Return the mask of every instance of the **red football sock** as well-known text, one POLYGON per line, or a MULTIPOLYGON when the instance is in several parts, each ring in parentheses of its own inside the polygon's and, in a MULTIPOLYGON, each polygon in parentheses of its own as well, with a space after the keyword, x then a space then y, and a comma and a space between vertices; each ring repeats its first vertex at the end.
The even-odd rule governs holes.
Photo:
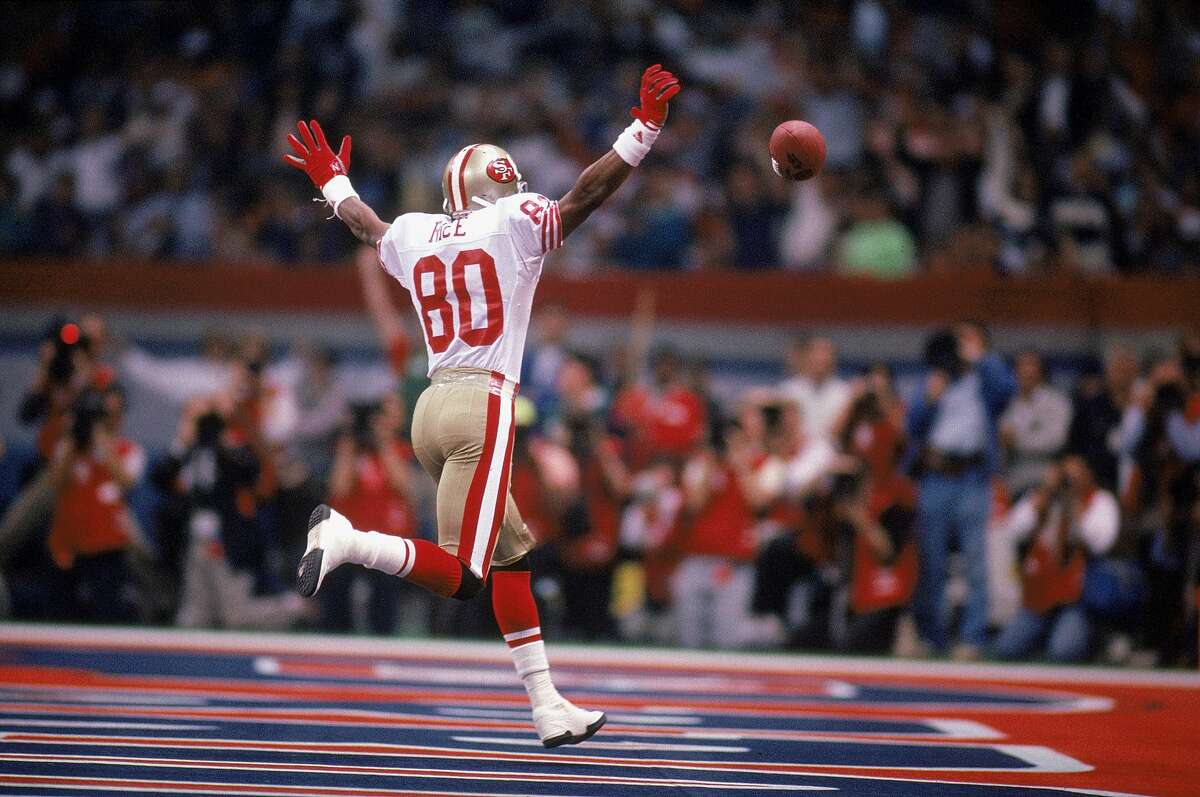
POLYGON ((541 641, 540 622, 538 613, 531 589, 531 573, 527 571, 493 571, 491 576, 493 608, 496 621, 509 647, 513 648, 530 643, 541 641))
POLYGON ((462 565, 459 559, 431 542, 419 539, 411 539, 414 549, 414 561, 407 573, 401 572, 402 577, 443 597, 451 597, 460 587, 462 575, 462 565))

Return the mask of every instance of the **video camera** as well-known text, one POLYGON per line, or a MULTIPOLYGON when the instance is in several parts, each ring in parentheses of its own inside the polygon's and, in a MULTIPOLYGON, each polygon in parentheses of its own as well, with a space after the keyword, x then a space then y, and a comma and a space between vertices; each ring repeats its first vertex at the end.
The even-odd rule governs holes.
POLYGON ((381 406, 377 403, 357 403, 350 406, 351 418, 347 433, 351 435, 357 447, 366 450, 374 450, 376 446, 376 438, 374 428, 374 423, 381 406))
POLYGON ((54 352, 49 362, 47 370, 51 382, 58 385, 65 385, 71 381, 75 372, 75 355, 77 351, 91 352, 91 340, 80 328, 78 324, 58 317, 49 325, 43 337, 54 345, 54 352))
POLYGON ((86 451, 91 448, 94 438, 94 432, 96 425, 105 419, 107 412, 103 393, 96 390, 87 390, 78 398, 73 407, 73 417, 70 432, 76 451, 86 451))

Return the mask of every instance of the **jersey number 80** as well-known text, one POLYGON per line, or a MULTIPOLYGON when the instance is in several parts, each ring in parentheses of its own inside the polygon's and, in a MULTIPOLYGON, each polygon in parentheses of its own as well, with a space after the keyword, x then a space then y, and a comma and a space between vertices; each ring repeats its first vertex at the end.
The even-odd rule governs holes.
MULTIPOLYGON (((471 347, 487 346, 495 342, 503 332, 503 300, 493 257, 483 250, 478 248, 459 251, 450 268, 452 284, 458 307, 457 337, 471 347), (467 284, 467 269, 472 266, 476 267, 482 284, 486 309, 486 325, 478 327, 473 324, 472 297, 467 284)), ((446 266, 442 260, 433 254, 418 259, 413 272, 413 284, 421 309, 421 317, 429 347, 433 353, 443 353, 455 338, 454 310, 447 298, 446 266), (441 331, 435 335, 432 319, 435 314, 439 316, 441 331), (431 274, 431 292, 425 293, 425 274, 431 274)))

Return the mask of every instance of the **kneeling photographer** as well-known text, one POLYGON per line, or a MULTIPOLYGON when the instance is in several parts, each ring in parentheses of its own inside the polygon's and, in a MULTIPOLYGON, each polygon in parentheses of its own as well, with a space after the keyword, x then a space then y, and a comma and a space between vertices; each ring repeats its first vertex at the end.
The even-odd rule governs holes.
POLYGON ((102 390, 90 389, 82 393, 70 411, 68 433, 59 444, 49 472, 56 491, 52 526, 47 542, 53 561, 66 578, 65 588, 60 592, 66 617, 109 623, 133 621, 138 611, 127 555, 144 546, 125 499, 144 471, 145 456, 140 446, 120 435, 124 412, 124 396, 120 388, 112 385, 102 390))
POLYGON ((258 522, 254 490, 262 466, 251 447, 227 432, 230 408, 218 400, 192 401, 186 408, 169 455, 155 467, 154 482, 176 496, 186 535, 181 598, 175 622, 186 627, 278 629, 290 627, 305 611, 304 602, 295 593, 280 589, 267 564, 272 545, 258 522))

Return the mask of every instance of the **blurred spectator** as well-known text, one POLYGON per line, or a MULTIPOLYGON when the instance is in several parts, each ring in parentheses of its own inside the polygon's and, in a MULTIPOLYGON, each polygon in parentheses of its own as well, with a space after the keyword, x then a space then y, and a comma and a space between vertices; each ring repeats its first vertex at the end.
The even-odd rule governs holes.
POLYGON ((1167 434, 1174 454, 1181 460, 1189 465, 1200 463, 1200 333, 1193 332, 1180 341, 1179 352, 1183 377, 1178 386, 1178 397, 1174 401, 1174 406, 1167 420, 1167 434))
POLYGON ((1071 420, 1071 406, 1066 397, 1057 390, 1045 384, 1042 359, 1035 351, 1024 351, 1017 355, 1015 366, 1017 391, 1000 420, 999 435, 1005 458, 1004 474, 1010 494, 1019 497, 1028 489, 1042 482, 1043 472, 1065 447, 1071 420))
POLYGON ((958 644, 953 651, 957 658, 978 658, 986 641, 988 612, 986 530, 991 504, 991 478, 998 466, 997 427, 1000 415, 1014 391, 1013 377, 998 355, 989 351, 988 331, 975 323, 961 323, 953 329, 936 332, 926 344, 925 359, 929 370, 923 391, 908 412, 908 428, 920 473, 919 524, 920 571, 914 607, 918 630, 924 643, 937 652, 944 650, 949 640, 948 616, 944 603, 948 558, 951 545, 955 543, 965 565, 968 589, 958 644))
MULTIPOLYGON (((329 505, 350 519, 356 528, 405 537, 417 536, 418 524, 411 498, 413 452, 410 445, 400 434, 405 422, 403 405, 395 395, 386 395, 379 405, 352 405, 349 422, 338 435, 329 482, 329 505)), ((355 628, 351 591, 358 580, 366 581, 367 629, 374 634, 387 635, 394 633, 401 590, 388 573, 366 569, 343 568, 328 575, 322 587, 320 628, 331 631, 350 631, 355 628)))
MULTIPOLYGON (((301 368, 293 387, 297 408, 297 422, 288 440, 310 474, 317 479, 325 480, 331 465, 331 456, 340 427, 344 422, 349 406, 348 399, 342 384, 336 373, 337 357, 333 350, 309 345, 303 348, 301 368)), ((359 528, 370 528, 366 525, 359 528)))
POLYGON ((145 550, 145 544, 128 508, 126 496, 143 475, 146 457, 140 446, 123 436, 124 394, 117 386, 110 386, 102 391, 90 390, 79 397, 72 408, 69 432, 60 443, 49 473, 56 492, 53 520, 47 544, 54 562, 64 575, 61 596, 67 617, 107 623, 127 623, 138 616, 127 556, 135 549, 145 550))
POLYGON ((738 162, 731 167, 728 179, 728 216, 734 239, 733 266, 741 270, 758 270, 778 268, 781 261, 778 243, 780 225, 787 212, 787 185, 772 174, 764 174, 762 168, 756 169, 752 163, 738 162))
POLYGON ((888 653, 895 643, 898 623, 912 596, 917 576, 917 553, 914 529, 916 497, 914 484, 893 469, 876 476, 864 467, 838 476, 832 487, 832 515, 839 527, 835 533, 847 536, 849 544, 848 614, 844 629, 834 633, 838 647, 847 651, 863 653, 888 653))
MULTIPOLYGON (((683 501, 676 527, 662 547, 680 558, 671 581, 672 600, 679 628, 679 642, 688 647, 736 648, 744 644, 754 581, 754 545, 752 507, 742 483, 753 476, 744 462, 734 463, 723 459, 714 449, 706 448, 691 455, 684 465, 681 477, 683 501)), ((735 439, 741 432, 734 428, 728 434, 735 439)), ((731 438, 730 443, 736 447, 740 443, 731 438)))
POLYGON ((622 506, 629 496, 631 488, 631 475, 620 456, 620 446, 616 439, 604 433, 601 419, 587 411, 586 406, 566 409, 563 419, 567 441, 567 450, 579 466, 579 496, 562 514, 558 554, 561 565, 565 629, 586 639, 605 639, 616 635, 611 610, 614 570, 617 563, 622 506))
POLYGON ((915 240, 907 227, 893 215, 883 194, 878 191, 871 191, 850 201, 851 224, 838 243, 837 264, 839 273, 851 276, 864 276, 893 279, 908 276, 915 270, 917 253, 915 240))
POLYGON ((1093 623, 1083 602, 1085 577, 1089 562, 1108 553, 1116 539, 1120 522, 1119 504, 1111 492, 1097 488, 1084 458, 1074 454, 1044 470, 1042 484, 1012 508, 1006 523, 1006 533, 1021 546, 1023 608, 1002 631, 994 643, 993 654, 1002 659, 1027 659, 1045 641, 1046 656, 1052 661, 1063 663, 1077 662, 1086 658, 1092 642, 1093 623))
POLYGON ((567 356, 566 345, 571 322, 563 307, 556 305, 548 305, 538 309, 535 338, 527 348, 524 363, 525 374, 521 384, 524 393, 532 399, 541 411, 553 405, 555 397, 559 372, 567 356))
POLYGON ((88 235, 87 220, 84 214, 74 203, 75 188, 72 177, 67 174, 61 174, 54 179, 52 189, 36 203, 32 211, 30 225, 38 233, 33 236, 33 252, 39 254, 66 257, 83 254, 87 243, 88 235))
POLYGON ((105 328, 99 317, 88 314, 75 323, 58 317, 50 323, 38 349, 39 364, 33 383, 23 396, 18 412, 18 420, 25 425, 39 424, 35 440, 37 456, 20 475, 22 489, 0 518, 0 563, 4 562, 50 520, 56 493, 54 480, 45 466, 56 458, 62 441, 69 433, 72 409, 83 395, 92 390, 106 390, 113 381, 112 369, 98 360, 104 344, 105 328))
POLYGON ((828 440, 833 436, 835 424, 840 420, 851 398, 851 386, 837 375, 837 351, 832 341, 823 337, 815 337, 800 341, 793 342, 788 351, 786 365, 791 376, 780 385, 780 394, 795 403, 804 422, 806 435, 828 440))
POLYGON ((645 270, 675 270, 685 266, 684 259, 692 240, 691 222, 678 191, 681 186, 669 169, 649 164, 646 172, 641 178, 640 188, 632 203, 637 211, 626 216, 621 235, 610 247, 611 253, 617 262, 632 269, 645 270))
POLYGON ((615 399, 613 411, 619 425, 629 430, 632 465, 637 469, 644 466, 657 453, 681 458, 703 441, 707 426, 703 401, 686 385, 683 359, 675 349, 664 346, 655 351, 651 358, 651 383, 628 385, 615 399))
POLYGON ((104 5, 22 7, 35 28, 56 31, 55 41, 15 42, 11 69, 20 79, 5 109, 28 122, 16 133, 3 166, 16 183, 17 209, 41 217, 28 249, 65 256, 273 259, 322 262, 346 258, 350 242, 300 222, 316 215, 305 194, 280 186, 279 131, 309 112, 356 133, 355 182, 375 206, 436 211, 440 173, 454 141, 497 140, 512 152, 539 192, 561 195, 578 169, 608 147, 616 133, 612 99, 636 84, 636 53, 659 52, 681 70, 688 88, 637 187, 584 230, 568 255, 573 270, 620 263, 637 268, 822 266, 835 228, 852 223, 834 257, 851 273, 900 276, 937 251, 957 226, 984 220, 1002 239, 999 268, 1017 276, 1048 266, 1092 274, 1130 268, 1183 272, 1200 267, 1200 201, 1188 104, 1200 53, 1182 43, 1197 35, 1195 15, 1132 13, 1138 24, 1113 24, 1102 3, 1085 3, 1071 30, 1055 38, 998 14, 974 14, 968 25, 941 7, 861 2, 833 6, 758 2, 733 15, 718 6, 648 12, 635 4, 595 16, 559 0, 532 16, 471 4, 432 21, 422 6, 294 2, 263 8, 254 17, 196 14, 153 3, 124 10, 130 25, 103 25, 104 5), (808 118, 826 134, 828 178, 795 187, 753 171, 772 126, 788 116, 808 118), (472 53, 441 58, 428 43, 454 36, 472 36, 472 53), (93 49, 140 53, 137 59, 71 59, 93 49), (323 58, 310 62, 298 56, 308 36, 320 36, 323 58), (845 176, 860 173, 888 189, 863 195, 845 176), (625 203, 639 195, 637 215, 625 203), (1145 56, 1130 68, 1129 52, 1145 56))
POLYGON ((1079 380, 1073 402, 1068 448, 1071 453, 1078 453, 1086 460, 1098 484, 1105 489, 1116 490, 1119 482, 1120 427, 1125 410, 1131 401, 1138 370, 1136 358, 1127 350, 1120 347, 1113 347, 1106 353, 1102 375, 1086 374, 1079 380))
POLYGON ((229 422, 234 409, 228 399, 220 402, 198 399, 188 403, 169 454, 154 469, 154 480, 162 490, 179 494, 183 498, 187 540, 182 579, 182 591, 176 622, 184 627, 210 627, 278 629, 290 627, 307 608, 295 592, 280 592, 269 565, 271 545, 258 521, 256 494, 261 478, 262 462, 245 440, 244 433, 229 422))
POLYGON ((1060 189, 1049 199, 1049 214, 1060 265, 1064 270, 1094 275, 1111 274, 1127 267, 1124 251, 1125 236, 1121 219, 1113 205, 1111 187, 1088 153, 1084 152, 1075 156, 1071 163, 1069 175, 1060 189))
POLYGON ((827 612, 834 576, 829 567, 834 564, 828 522, 829 504, 824 482, 836 465, 836 452, 828 439, 806 435, 797 405, 767 399, 762 403, 748 403, 741 415, 742 447, 730 449, 742 466, 753 468, 754 476, 745 480, 752 505, 761 512, 765 508, 775 534, 757 551, 755 592, 752 607, 757 614, 778 616, 788 639, 797 644, 820 644, 828 641, 827 612))

